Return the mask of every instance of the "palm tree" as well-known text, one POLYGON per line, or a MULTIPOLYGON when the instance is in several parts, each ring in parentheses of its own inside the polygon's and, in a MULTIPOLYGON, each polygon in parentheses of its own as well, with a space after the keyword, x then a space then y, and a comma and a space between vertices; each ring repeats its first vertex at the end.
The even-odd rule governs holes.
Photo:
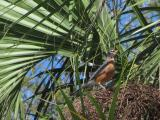
POLYGON ((54 103, 56 94, 59 89, 69 87, 72 92, 74 85, 79 85, 79 82, 83 81, 89 77, 89 73, 95 69, 88 65, 89 61, 100 65, 103 61, 104 54, 111 48, 115 48, 119 50, 119 53, 117 61, 118 66, 117 71, 118 71, 117 78, 123 75, 123 80, 132 80, 136 77, 145 83, 152 82, 155 87, 159 87, 159 68, 160 52, 159 45, 160 35, 159 28, 160 30, 159 10, 159 1, 148 1, 124 0, 110 1, 108 2, 104 0, 92 0, 88 1, 84 0, 80 1, 70 0, 17 0, 0 0, 0 34, 1 38, 0 43, 0 108, 0 118, 4 119, 8 119, 12 118, 17 119, 23 119, 33 115, 35 118, 45 116, 51 116, 52 112, 50 104, 54 105, 59 103, 54 103))

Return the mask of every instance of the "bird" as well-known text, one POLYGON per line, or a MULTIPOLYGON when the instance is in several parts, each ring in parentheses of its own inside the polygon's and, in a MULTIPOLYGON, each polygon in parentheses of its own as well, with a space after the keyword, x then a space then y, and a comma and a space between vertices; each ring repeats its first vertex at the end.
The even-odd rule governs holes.
MULTIPOLYGON (((106 61, 96 70, 90 78, 88 82, 82 85, 81 88, 88 88, 92 87, 96 85, 98 85, 104 89, 107 89, 102 85, 105 84, 107 82, 108 82, 113 79, 115 72, 115 57, 117 53, 117 50, 113 49, 109 51, 107 55, 106 61)), ((80 89, 76 91, 71 94, 73 95, 79 91, 80 89)))

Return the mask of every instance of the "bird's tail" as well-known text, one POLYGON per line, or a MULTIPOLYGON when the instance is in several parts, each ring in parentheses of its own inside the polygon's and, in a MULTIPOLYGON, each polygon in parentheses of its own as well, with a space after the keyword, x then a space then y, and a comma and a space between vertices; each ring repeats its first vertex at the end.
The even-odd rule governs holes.
MULTIPOLYGON (((96 85, 96 82, 93 80, 90 81, 86 83, 81 86, 81 89, 89 88, 91 88, 96 85)), ((79 89, 75 91, 70 95, 72 96, 77 94, 80 90, 80 89, 79 89)))
POLYGON ((89 88, 91 88, 96 85, 96 84, 95 80, 90 80, 90 81, 82 85, 82 89, 89 88))

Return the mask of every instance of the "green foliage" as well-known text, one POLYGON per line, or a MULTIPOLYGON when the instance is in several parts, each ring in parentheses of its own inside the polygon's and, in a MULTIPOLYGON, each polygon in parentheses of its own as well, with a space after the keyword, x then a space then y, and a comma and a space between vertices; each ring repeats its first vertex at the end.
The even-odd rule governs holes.
MULTIPOLYGON (((57 91, 61 89, 69 88, 71 92, 81 84, 81 81, 86 82, 89 77, 89 73, 96 69, 89 66, 89 61, 100 65, 103 61, 104 55, 109 49, 114 48, 118 49, 119 51, 117 58, 117 71, 116 80, 118 80, 117 87, 110 110, 110 118, 113 119, 113 114, 116 108, 116 97, 118 94, 121 80, 139 82, 136 78, 140 78, 141 82, 148 83, 152 83, 155 87, 159 87, 159 74, 160 67, 159 63, 160 57, 160 52, 159 48, 160 40, 160 33, 159 26, 160 22, 159 7, 159 1, 147 1, 143 0, 139 1, 135 0, 128 0, 124 1, 118 0, 114 2, 102 0, 92 0, 88 1, 84 0, 80 1, 70 0, 32 0, 28 1, 24 0, 1 0, 0 3, 0 94, 0 118, 5 119, 9 119, 12 117, 15 119, 25 119, 32 114, 35 118, 42 114, 42 116, 50 112, 51 106, 45 100, 49 102, 56 101, 55 96, 57 91), (31 97, 24 101, 24 89, 30 89, 33 95, 31 97), (37 68, 36 65, 44 60, 49 61, 49 66, 47 67, 42 66, 37 68), (69 84, 61 80, 65 75, 66 80, 68 74, 69 84), (57 68, 53 65, 54 61, 58 61, 56 65, 61 65, 61 68, 57 68), (37 74, 33 77, 27 76, 29 72, 37 74), (56 54, 63 56, 57 60, 56 54), (38 76, 38 82, 34 83, 32 80, 36 79, 38 76), (42 69, 44 71, 37 73, 38 69, 42 69), (126 60, 127 66, 123 65, 126 60), (82 76, 86 76, 81 80, 80 80, 82 76), (49 78, 48 82, 46 74, 49 78)), ((71 111, 76 112, 70 100, 61 90, 63 96, 65 101, 70 107, 71 111)), ((100 111, 99 105, 95 105, 98 112, 103 120, 105 116, 100 111)), ((82 91, 80 94, 82 106, 84 110, 82 91)), ((61 110, 57 108, 62 120, 63 118, 61 110)), ((76 114, 71 113, 73 117, 78 119, 76 114)), ((95 103, 94 99, 90 100, 95 103)))
POLYGON ((61 119, 61 120, 65 120, 65 117, 64 117, 62 112, 60 108, 59 107, 58 105, 57 107, 56 107, 58 112, 61 119))
MULTIPOLYGON (((67 105, 69 109, 73 119, 78 120, 80 120, 79 116, 74 107, 71 100, 70 101, 69 96, 68 98, 66 94, 65 96, 65 94, 61 89, 61 92, 64 98, 67 105)), ((61 117, 62 117, 62 116, 61 115, 61 117)))
POLYGON ((101 111, 103 111, 101 105, 100 107, 100 103, 99 105, 95 98, 89 95, 88 96, 88 97, 93 105, 94 107, 95 105, 96 110, 99 115, 99 117, 101 120, 105 120, 106 119, 105 114, 101 111))
POLYGON ((112 102, 111 105, 109 112, 109 115, 108 120, 114 120, 115 119, 115 115, 117 104, 116 106, 117 100, 117 96, 118 96, 121 84, 121 81, 125 81, 124 77, 122 76, 126 75, 124 73, 128 65, 127 61, 124 61, 124 62, 121 73, 120 74, 120 78, 119 76, 118 81, 116 85, 115 92, 113 96, 112 102))

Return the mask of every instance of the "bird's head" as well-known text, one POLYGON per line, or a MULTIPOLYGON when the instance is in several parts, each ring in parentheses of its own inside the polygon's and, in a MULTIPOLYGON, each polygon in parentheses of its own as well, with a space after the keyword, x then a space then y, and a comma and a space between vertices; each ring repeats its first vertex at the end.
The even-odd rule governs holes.
POLYGON ((116 55, 118 51, 113 49, 108 52, 108 56, 115 57, 115 55, 116 55))
POLYGON ((114 59, 118 51, 114 49, 113 49, 109 51, 107 57, 109 59, 114 59))

